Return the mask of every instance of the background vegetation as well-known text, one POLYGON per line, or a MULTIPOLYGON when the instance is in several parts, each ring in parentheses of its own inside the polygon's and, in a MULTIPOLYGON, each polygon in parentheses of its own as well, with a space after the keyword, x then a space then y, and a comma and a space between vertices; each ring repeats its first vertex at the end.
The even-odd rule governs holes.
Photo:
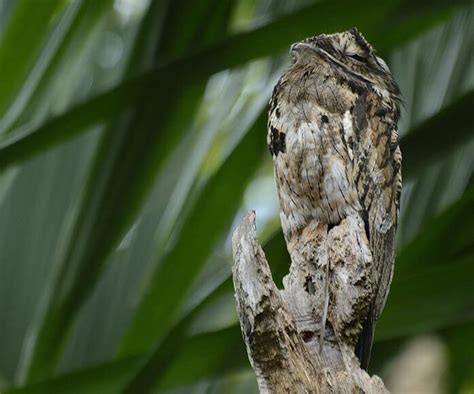
POLYGON ((445 366, 444 389, 449 392, 472 392, 474 383, 474 137, 472 113, 474 106, 474 3, 467 1, 341 0, 337 1, 225 0, 0 0, 0 387, 4 393, 35 393, 256 392, 255 380, 250 370, 235 313, 230 276, 231 264, 229 234, 246 209, 256 209, 260 234, 277 279, 284 275, 288 262, 280 229, 270 158, 265 146, 267 102, 273 86, 286 63, 288 45, 307 36, 358 27, 389 64, 403 92, 404 104, 400 130, 404 164, 404 183, 396 274, 386 310, 379 324, 372 363, 373 371, 387 376, 387 366, 405 347, 406 342, 421 334, 432 333, 443 342, 445 366))

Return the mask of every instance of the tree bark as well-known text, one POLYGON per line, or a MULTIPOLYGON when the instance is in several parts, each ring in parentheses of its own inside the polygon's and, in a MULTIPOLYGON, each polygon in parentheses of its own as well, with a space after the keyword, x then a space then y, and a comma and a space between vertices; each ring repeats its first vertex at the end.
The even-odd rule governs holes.
POLYGON ((364 225, 358 217, 349 217, 333 228, 328 229, 327 225, 315 222, 306 227, 301 235, 287 245, 291 258, 290 272, 284 279, 284 290, 279 290, 274 283, 269 266, 263 251, 256 238, 255 212, 249 212, 233 234, 233 249, 234 259, 233 276, 239 319, 250 362, 255 372, 260 393, 389 393, 378 376, 370 377, 360 366, 354 354, 354 348, 372 296, 372 289, 369 272, 372 262, 364 232, 364 225))

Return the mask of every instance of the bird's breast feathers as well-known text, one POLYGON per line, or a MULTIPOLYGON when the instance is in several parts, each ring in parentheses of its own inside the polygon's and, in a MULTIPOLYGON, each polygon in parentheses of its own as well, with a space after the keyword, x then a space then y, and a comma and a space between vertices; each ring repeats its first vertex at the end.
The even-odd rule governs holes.
POLYGON ((281 214, 285 233, 290 233, 298 230, 314 219, 329 223, 338 223, 349 214, 360 209, 353 177, 353 154, 351 146, 353 129, 349 111, 343 116, 329 112, 315 103, 300 101, 296 106, 290 107, 290 104, 280 103, 280 118, 274 114, 270 117, 269 126, 268 142, 274 158, 277 188, 282 207, 281 214), (277 149, 285 139, 285 151, 277 149))

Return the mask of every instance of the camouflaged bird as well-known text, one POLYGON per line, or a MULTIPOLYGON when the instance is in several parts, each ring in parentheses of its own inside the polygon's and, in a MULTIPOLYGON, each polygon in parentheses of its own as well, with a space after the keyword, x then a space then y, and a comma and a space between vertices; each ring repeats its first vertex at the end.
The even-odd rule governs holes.
POLYGON ((400 92, 385 62, 375 54, 374 50, 355 28, 347 32, 316 36, 294 44, 291 48, 292 64, 282 76, 274 89, 270 104, 267 141, 273 159, 282 226, 287 244, 313 220, 327 223, 329 229, 349 215, 360 215, 365 224, 365 231, 373 262, 372 274, 376 289, 356 351, 363 368, 367 368, 373 337, 374 324, 383 309, 392 278, 394 258, 394 244, 401 189, 401 154, 398 144, 397 124, 400 112, 400 92))

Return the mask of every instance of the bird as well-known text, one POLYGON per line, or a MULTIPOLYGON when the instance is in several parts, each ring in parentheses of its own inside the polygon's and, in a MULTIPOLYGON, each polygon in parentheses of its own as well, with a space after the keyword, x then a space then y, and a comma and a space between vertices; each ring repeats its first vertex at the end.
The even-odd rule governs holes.
POLYGON ((287 244, 315 219, 331 228, 350 215, 360 215, 373 261, 372 273, 375 290, 355 350, 362 369, 367 370, 374 336, 375 323, 383 310, 392 280, 395 255, 395 238, 402 186, 401 167, 402 160, 397 129, 400 113, 401 97, 400 90, 387 65, 357 29, 352 29, 344 32, 314 36, 293 44, 290 50, 292 61, 273 89, 268 115, 267 142, 273 161, 282 228, 287 244))

